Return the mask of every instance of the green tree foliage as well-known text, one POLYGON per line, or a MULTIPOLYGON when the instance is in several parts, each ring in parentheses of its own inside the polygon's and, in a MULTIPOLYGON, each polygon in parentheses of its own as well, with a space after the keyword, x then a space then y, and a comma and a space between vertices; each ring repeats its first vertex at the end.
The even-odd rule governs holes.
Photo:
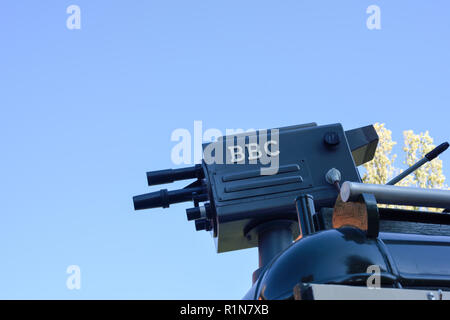
MULTIPOLYGON (((392 178, 403 171, 395 166, 396 154, 392 154, 392 150, 396 142, 392 140, 392 132, 386 128, 384 124, 376 123, 374 126, 379 136, 379 143, 373 160, 363 165, 366 170, 362 178, 364 183, 379 184, 384 184, 392 178)), ((410 175, 395 185, 402 186, 410 186, 424 188, 446 188, 441 159, 437 158, 432 161, 427 163, 410 175)), ((404 143, 403 149, 404 153, 404 159, 403 164, 409 167, 422 158, 435 147, 433 140, 428 131, 424 133, 415 134, 412 130, 403 131, 404 143)), ((434 208, 429 210, 435 211, 434 208)))

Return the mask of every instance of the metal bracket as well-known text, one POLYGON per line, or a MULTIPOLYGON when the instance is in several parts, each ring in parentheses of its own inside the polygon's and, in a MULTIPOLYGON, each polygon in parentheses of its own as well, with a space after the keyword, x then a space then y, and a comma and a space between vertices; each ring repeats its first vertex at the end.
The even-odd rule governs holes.
POLYGON ((379 214, 376 199, 372 194, 362 193, 355 201, 347 202, 343 202, 340 195, 337 198, 334 208, 332 220, 333 228, 338 228, 346 226, 352 226, 365 231, 368 237, 377 238, 379 233, 379 214))

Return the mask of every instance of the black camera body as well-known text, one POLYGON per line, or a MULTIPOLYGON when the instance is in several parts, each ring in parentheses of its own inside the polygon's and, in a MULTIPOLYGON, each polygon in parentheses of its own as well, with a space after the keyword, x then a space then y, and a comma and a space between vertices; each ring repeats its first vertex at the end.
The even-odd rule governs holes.
POLYGON ((145 209, 159 206, 167 207, 172 203, 193 200, 196 207, 187 209, 188 220, 195 220, 196 229, 210 231, 215 239, 218 253, 258 246, 258 237, 252 236, 252 230, 257 226, 273 220, 292 221, 292 233, 294 237, 299 234, 295 204, 295 200, 299 195, 306 194, 313 196, 315 208, 333 207, 338 193, 334 185, 327 181, 326 174, 330 169, 335 168, 340 172, 342 181, 360 182, 360 177, 356 166, 372 158, 378 141, 378 137, 373 127, 369 126, 345 132, 340 124, 318 126, 313 123, 245 133, 221 137, 217 141, 203 144, 203 164, 189 168, 156 171, 147 173, 149 185, 160 184, 182 179, 196 178, 195 182, 180 190, 172 191, 165 190, 134 197, 135 209, 145 209))

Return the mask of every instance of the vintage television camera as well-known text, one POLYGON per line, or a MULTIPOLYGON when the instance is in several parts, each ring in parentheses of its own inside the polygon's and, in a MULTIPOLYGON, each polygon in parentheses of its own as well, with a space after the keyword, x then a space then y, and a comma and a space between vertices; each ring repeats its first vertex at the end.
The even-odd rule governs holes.
POLYGON ((138 210, 160 207, 166 208, 175 203, 192 201, 194 206, 186 210, 187 219, 194 222, 197 231, 205 230, 210 232, 216 244, 217 253, 258 246, 259 268, 253 273, 253 286, 245 296, 246 299, 268 299, 373 298, 448 298, 450 287, 450 216, 446 213, 432 213, 382 207, 378 204, 397 204, 421 207, 437 207, 445 209, 450 207, 450 191, 399 187, 393 185, 426 162, 433 159, 448 147, 448 142, 439 146, 416 164, 384 186, 362 184, 357 167, 373 158, 379 139, 372 125, 347 131, 339 124, 322 125, 306 124, 221 137, 217 141, 203 145, 203 162, 192 167, 148 172, 147 179, 150 186, 188 179, 197 179, 183 189, 170 191, 166 189, 133 197, 134 207, 138 210), (368 290, 367 283, 374 275, 378 277, 380 290, 368 290))

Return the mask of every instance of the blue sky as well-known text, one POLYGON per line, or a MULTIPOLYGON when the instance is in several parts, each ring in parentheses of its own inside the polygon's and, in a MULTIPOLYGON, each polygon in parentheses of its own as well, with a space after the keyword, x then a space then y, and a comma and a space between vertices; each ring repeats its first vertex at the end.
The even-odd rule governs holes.
MULTIPOLYGON (((175 128, 193 129, 193 120, 202 120, 204 128, 270 128, 315 121, 320 124, 340 122, 348 129, 383 121, 400 143, 403 130, 429 131, 437 143, 449 140, 450 64, 450 3, 446 1, 349 1, 254 0, 130 1, 19 1, 5 0, 0 3, 0 177, 0 298, 83 299, 99 298, 152 299, 240 299, 251 286, 251 274, 257 267, 257 249, 217 254, 209 233, 196 231, 185 217, 186 204, 139 213, 133 212, 132 195, 153 191, 146 186, 145 171, 174 167, 169 154, 175 143, 169 140, 175 128), (81 271, 81 290, 67 290, 66 267, 79 264, 81 271), (73 3, 81 8, 81 30, 68 30, 66 8, 73 3), (366 8, 374 4, 381 8, 381 30, 368 30, 366 8)), ((449 176, 450 152, 442 155, 445 174, 449 176)))

